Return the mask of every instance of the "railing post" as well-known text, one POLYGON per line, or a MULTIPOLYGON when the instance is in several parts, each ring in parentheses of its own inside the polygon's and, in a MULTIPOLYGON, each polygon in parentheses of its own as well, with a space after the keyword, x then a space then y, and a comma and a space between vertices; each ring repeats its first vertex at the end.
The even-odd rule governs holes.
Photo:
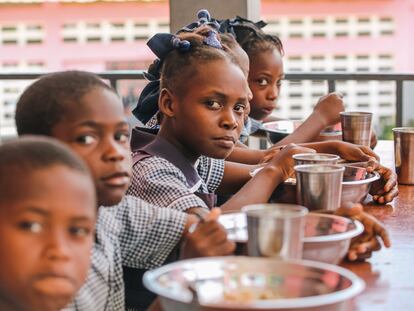
POLYGON ((110 85, 111 85, 113 89, 117 91, 117 79, 115 78, 110 78, 109 81, 110 81, 110 85))
POLYGON ((336 81, 334 80, 328 80, 328 92, 330 93, 335 92, 336 88, 336 81))
POLYGON ((396 126, 399 127, 403 126, 402 113, 403 115, 403 81, 401 80, 396 80, 396 126))

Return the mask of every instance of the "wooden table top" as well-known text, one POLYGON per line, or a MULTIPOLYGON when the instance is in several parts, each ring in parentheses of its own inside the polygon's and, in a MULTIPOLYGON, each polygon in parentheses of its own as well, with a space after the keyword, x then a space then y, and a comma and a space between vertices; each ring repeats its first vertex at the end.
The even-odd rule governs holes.
MULTIPOLYGON (((375 253, 372 258, 364 262, 358 263, 353 263, 345 262, 341 264, 352 271, 365 280, 367 287, 365 291, 354 300, 353 305, 353 310, 373 310, 377 311, 386 310, 396 310, 401 311, 410 310, 414 310, 414 186, 409 186, 399 185, 400 194, 391 204, 383 205, 369 205, 365 206, 365 210, 375 216, 385 224, 390 233, 392 245, 391 249, 384 249, 375 253)), ((382 164, 390 168, 394 168, 393 141, 380 141, 374 152, 380 155, 382 164)))

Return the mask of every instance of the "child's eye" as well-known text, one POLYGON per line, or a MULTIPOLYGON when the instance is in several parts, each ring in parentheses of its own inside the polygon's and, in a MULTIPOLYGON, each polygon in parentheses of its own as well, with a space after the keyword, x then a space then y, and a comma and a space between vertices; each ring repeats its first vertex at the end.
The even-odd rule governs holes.
POLYGON ((235 105, 234 109, 236 112, 243 113, 246 108, 247 107, 243 104, 239 104, 235 105))
POLYGON ((260 79, 257 81, 260 86, 265 86, 269 84, 268 80, 264 78, 260 79))
POLYGON ((130 138, 129 132, 127 133, 118 133, 115 135, 115 139, 120 142, 125 143, 125 142, 129 142, 129 138, 130 138))
POLYGON ((282 80, 278 80, 276 84, 279 88, 282 84, 282 80))
POLYGON ((94 143, 96 140, 96 138, 91 135, 83 135, 78 137, 77 136, 76 141, 79 143, 87 145, 94 143))
POLYGON ((41 224, 37 222, 26 221, 22 221, 24 222, 19 223, 19 227, 24 230, 30 232, 34 233, 38 233, 42 231, 43 228, 41 224))
POLYGON ((211 101, 207 101, 206 103, 210 108, 217 109, 221 108, 222 106, 220 102, 213 100, 209 100, 211 101))
POLYGON ((91 232, 91 230, 90 229, 85 227, 80 227, 74 226, 69 228, 69 231, 72 236, 79 237, 84 237, 88 236, 91 232))

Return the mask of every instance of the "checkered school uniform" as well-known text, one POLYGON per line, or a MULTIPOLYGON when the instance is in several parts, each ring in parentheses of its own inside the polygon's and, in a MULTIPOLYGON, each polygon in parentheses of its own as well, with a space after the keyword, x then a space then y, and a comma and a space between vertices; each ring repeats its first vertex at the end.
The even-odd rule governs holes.
POLYGON ((126 196, 120 204, 112 207, 101 207, 98 212, 96 231, 96 242, 93 249, 91 267, 86 282, 70 305, 63 310, 68 311, 79 310, 92 311, 112 311, 125 310, 124 286, 122 265, 136 268, 147 269, 158 267, 163 263, 182 237, 186 220, 186 215, 177 211, 163 208, 156 208, 134 197, 126 196))
POLYGON ((211 194, 215 192, 222 180, 224 173, 224 160, 218 160, 202 156, 199 158, 194 167, 187 160, 175 147, 162 137, 153 135, 152 140, 149 144, 149 133, 144 133, 138 129, 134 129, 133 138, 134 160, 141 151, 149 152, 149 156, 134 162, 132 181, 127 193, 138 197, 148 202, 157 206, 166 207, 182 211, 185 211, 193 207, 209 207, 203 199, 195 193, 204 194, 211 194), (139 141, 144 141, 148 144, 139 148, 139 141))

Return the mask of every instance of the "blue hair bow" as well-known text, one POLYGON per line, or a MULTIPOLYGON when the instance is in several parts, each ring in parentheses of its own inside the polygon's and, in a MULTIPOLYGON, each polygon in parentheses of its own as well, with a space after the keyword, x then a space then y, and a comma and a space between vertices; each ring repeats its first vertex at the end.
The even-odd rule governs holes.
POLYGON ((205 9, 201 9, 203 10, 199 10, 197 14, 197 18, 198 20, 184 27, 178 31, 178 33, 183 31, 186 32, 191 32, 200 27, 204 25, 210 26, 213 29, 218 31, 220 27, 220 23, 215 19, 211 17, 210 13, 205 9))
POLYGON ((220 22, 220 26, 219 31, 222 33, 230 33, 234 36, 236 37, 237 36, 234 28, 238 26, 246 25, 250 25, 259 29, 264 28, 267 24, 266 22, 262 21, 254 22, 244 18, 237 16, 236 18, 223 20, 220 22))

